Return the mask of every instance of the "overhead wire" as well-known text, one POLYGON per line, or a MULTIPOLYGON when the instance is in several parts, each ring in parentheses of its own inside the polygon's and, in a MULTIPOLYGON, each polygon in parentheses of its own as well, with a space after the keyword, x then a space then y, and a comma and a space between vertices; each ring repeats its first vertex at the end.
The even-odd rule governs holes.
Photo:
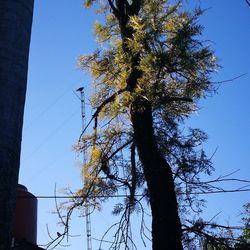
POLYGON ((52 158, 53 159, 46 164, 42 165, 37 169, 38 168, 34 168, 34 172, 33 170, 31 174, 30 173, 28 178, 27 180, 30 182, 33 181, 38 177, 40 178, 43 173, 53 166, 60 160, 62 161, 63 157, 65 157, 69 150, 64 150, 58 154, 52 158))
MULTIPOLYGON (((246 192, 250 192, 250 189, 241 189, 237 190, 230 190, 218 191, 200 192, 192 192, 188 194, 200 195, 217 194, 222 193, 226 194, 225 193, 246 192)), ((38 196, 34 196, 38 199, 58 199, 79 198, 83 198, 82 196, 58 195, 59 196, 53 195, 36 195, 38 196)), ((127 195, 123 194, 125 195, 96 195, 90 197, 92 198, 125 198, 129 196, 127 195)), ((35 198, 30 196, 20 195, 22 196, 17 196, 20 198, 35 198)), ((137 197, 142 197, 146 195, 142 194, 138 194, 134 196, 137 197)), ((182 193, 177 193, 180 194, 187 194, 184 192, 180 192, 182 193)))
MULTIPOLYGON (((55 136, 77 113, 77 109, 75 109, 73 113, 72 113, 57 126, 59 127, 56 128, 45 137, 40 144, 35 147, 31 153, 30 153, 26 156, 22 157, 21 164, 22 165, 28 161, 31 158, 55 136)), ((39 113, 38 117, 40 117, 48 113, 48 111, 60 101, 66 94, 67 93, 72 93, 68 90, 73 88, 72 87, 71 85, 70 87, 65 89, 55 100, 46 107, 43 111, 39 113)), ((52 165, 56 162, 58 157, 54 157, 54 159, 52 164, 50 163, 46 164, 46 166, 44 169, 44 165, 40 167, 40 171, 40 172, 52 165)), ((37 171, 39 171, 39 170, 36 169, 36 171, 35 175, 37 176, 37 171)), ((30 125, 30 123, 29 125, 26 129, 31 126, 30 125)))
POLYGON ((71 85, 69 88, 67 88, 57 97, 49 104, 40 112, 36 114, 34 118, 33 118, 31 122, 27 122, 29 123, 24 127, 24 130, 26 130, 31 127, 32 123, 35 121, 36 121, 42 117, 53 107, 67 94, 72 87, 71 85))
POLYGON ((50 134, 46 136, 44 140, 31 152, 28 156, 24 157, 24 160, 22 160, 22 164, 24 163, 31 157, 36 153, 50 140, 71 120, 71 118, 77 114, 77 110, 73 110, 75 111, 71 113, 70 116, 69 116, 59 124, 59 126, 55 128, 51 133, 50 131, 50 134))

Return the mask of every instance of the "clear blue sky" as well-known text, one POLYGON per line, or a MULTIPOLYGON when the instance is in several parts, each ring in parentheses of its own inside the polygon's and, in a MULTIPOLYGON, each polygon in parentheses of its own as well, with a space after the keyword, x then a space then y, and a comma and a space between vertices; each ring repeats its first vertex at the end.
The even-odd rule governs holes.
MULTIPOLYGON (((53 195, 55 182, 59 190, 69 186, 73 191, 81 186, 81 180, 79 166, 79 157, 72 151, 72 147, 78 140, 81 128, 80 103, 72 91, 81 86, 90 86, 91 80, 89 76, 79 71, 76 66, 77 57, 82 54, 87 54, 96 47, 91 26, 96 18, 94 11, 83 9, 83 0, 35 0, 35 6, 30 53, 28 86, 26 102, 23 134, 20 182, 28 187, 30 191, 36 195, 53 195)), ((203 129, 209 135, 209 139, 205 146, 209 156, 218 147, 217 153, 214 157, 215 176, 229 173, 235 170, 240 169, 235 175, 236 178, 250 179, 250 142, 249 138, 250 118, 250 88, 249 84, 250 76, 250 9, 244 0, 206 0, 200 1, 188 1, 188 5, 200 2, 202 8, 209 8, 200 20, 205 28, 203 38, 211 40, 212 47, 215 51, 222 68, 213 80, 225 80, 246 73, 247 75, 232 82, 222 84, 215 96, 208 98, 200 103, 201 110, 189 120, 188 124, 203 129)), ((215 195, 207 197, 209 201, 204 212, 205 218, 210 218, 221 211, 218 221, 226 223, 231 220, 234 224, 240 220, 239 213, 244 203, 249 202, 249 193, 238 193, 236 194, 215 195)), ((55 235, 56 231, 61 231, 60 227, 56 225, 57 217, 51 213, 55 208, 54 200, 45 200, 39 199, 38 228, 38 244, 43 244, 49 241, 46 229, 46 223, 51 229, 51 233, 55 235)), ((85 219, 75 216, 72 225, 72 234, 81 235, 70 239, 70 248, 59 247, 56 249, 86 249, 85 232, 85 219)), ((113 219, 110 215, 110 205, 107 205, 101 214, 96 213, 91 217, 92 223, 92 237, 99 238, 113 219)), ((97 242, 93 240, 93 249, 97 249, 97 242)), ((150 249, 150 244, 145 248, 141 245, 138 249, 150 249)), ((135 217, 134 225, 139 224, 135 217)))

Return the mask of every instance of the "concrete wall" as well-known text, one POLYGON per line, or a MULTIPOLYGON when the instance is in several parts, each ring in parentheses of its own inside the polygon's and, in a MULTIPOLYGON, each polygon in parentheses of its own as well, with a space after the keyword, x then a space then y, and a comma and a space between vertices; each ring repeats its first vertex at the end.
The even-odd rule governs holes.
POLYGON ((11 233, 11 224, 13 219, 13 215, 18 177, 20 157, 20 150, 22 130, 24 105, 25 101, 27 79, 28 61, 30 39, 33 11, 33 0, 0 0, 0 250, 7 250, 9 244, 11 233))

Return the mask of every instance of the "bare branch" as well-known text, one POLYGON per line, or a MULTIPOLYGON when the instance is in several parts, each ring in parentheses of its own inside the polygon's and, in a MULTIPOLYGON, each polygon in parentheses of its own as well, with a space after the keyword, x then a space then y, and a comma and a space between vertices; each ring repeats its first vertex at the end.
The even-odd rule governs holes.
POLYGON ((133 142, 133 139, 128 140, 126 143, 125 143, 119 147, 118 146, 117 150, 114 151, 108 158, 108 160, 112 159, 115 155, 127 146, 133 142))
POLYGON ((166 97, 165 99, 166 103, 175 102, 181 101, 182 102, 188 102, 192 103, 194 101, 190 98, 186 97, 166 97))
POLYGON ((143 0, 133 0, 131 6, 130 5, 131 14, 134 15, 138 15, 139 12, 142 6, 143 0))
POLYGON ((117 96, 126 91, 127 91, 127 88, 123 88, 125 89, 122 89, 118 91, 109 97, 100 104, 102 105, 99 105, 96 109, 96 110, 92 116, 90 120, 85 127, 82 132, 79 138, 78 142, 80 142, 81 139, 83 135, 91 123, 99 114, 104 106, 105 106, 109 103, 114 101, 117 96))
POLYGON ((246 73, 244 73, 242 74, 232 78, 220 81, 213 82, 209 82, 209 83, 218 84, 229 82, 231 82, 244 76, 248 74, 246 73))
POLYGON ((108 0, 109 4, 111 8, 111 9, 116 17, 117 19, 119 15, 119 14, 117 9, 114 5, 112 0, 108 0))

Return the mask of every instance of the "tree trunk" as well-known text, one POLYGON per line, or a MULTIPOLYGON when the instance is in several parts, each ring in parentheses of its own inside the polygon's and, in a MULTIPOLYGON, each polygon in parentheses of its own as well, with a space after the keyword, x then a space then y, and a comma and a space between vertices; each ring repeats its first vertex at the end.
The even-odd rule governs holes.
MULTIPOLYGON (((178 209, 175 191, 174 182, 172 176, 171 168, 158 148, 154 133, 153 124, 152 111, 150 103, 144 98, 138 96, 131 106, 131 116, 134 132, 135 142, 144 171, 145 178, 148 186, 150 201, 152 216, 152 232, 153 250, 183 250, 181 239, 182 233, 180 219, 178 215, 178 209)), ((128 24, 129 15, 137 15, 142 7, 143 1, 138 0, 132 1, 131 5, 126 4, 128 1, 120 0, 115 1, 117 9, 114 6, 110 5, 119 23, 124 53, 127 53, 131 55, 131 66, 132 70, 127 80, 127 90, 134 94, 140 76, 141 78, 142 73, 138 68, 140 61, 140 51, 135 55, 132 54, 130 49, 127 44, 127 39, 132 39, 134 31, 128 24)))
POLYGON ((155 137, 153 127, 151 104, 145 98, 138 98, 133 103, 131 109, 131 115, 134 131, 136 147, 138 148, 139 157, 142 163, 146 180, 148 186, 152 216, 152 232, 153 250, 179 250, 183 249, 181 241, 182 232, 181 231, 181 225, 179 217, 175 191, 171 168, 162 155, 158 148, 155 137))
POLYGON ((12 234, 12 229, 14 221, 14 213, 19 169, 23 116, 27 79, 28 57, 33 11, 33 0, 0 0, 0 250, 6 250, 10 249, 12 234))

